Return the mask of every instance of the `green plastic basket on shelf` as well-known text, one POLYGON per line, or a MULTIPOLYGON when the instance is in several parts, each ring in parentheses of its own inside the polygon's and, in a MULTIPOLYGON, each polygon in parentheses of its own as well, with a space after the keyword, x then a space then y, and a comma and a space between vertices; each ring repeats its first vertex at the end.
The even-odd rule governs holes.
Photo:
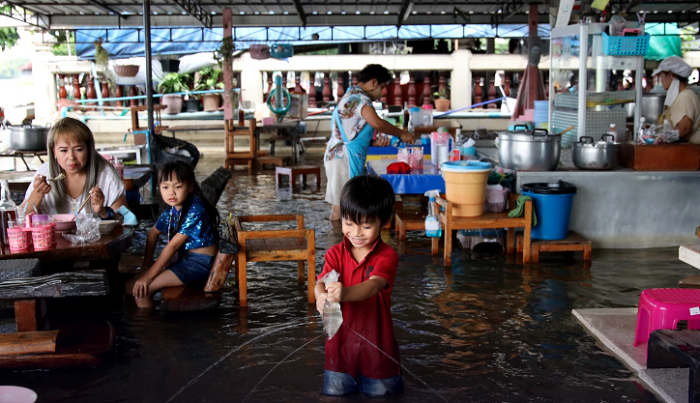
POLYGON ((645 56, 649 45, 650 35, 647 33, 641 36, 611 36, 603 32, 602 35, 603 54, 610 56, 645 56))

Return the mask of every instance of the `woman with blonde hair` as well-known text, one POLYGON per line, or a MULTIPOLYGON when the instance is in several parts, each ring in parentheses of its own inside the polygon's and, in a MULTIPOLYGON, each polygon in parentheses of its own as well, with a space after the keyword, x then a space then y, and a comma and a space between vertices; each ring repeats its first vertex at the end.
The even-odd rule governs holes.
POLYGON ((64 118, 51 127, 47 140, 48 161, 39 167, 34 178, 27 191, 22 205, 28 212, 35 211, 46 214, 68 213, 75 214, 85 199, 91 195, 90 203, 84 207, 83 211, 92 211, 103 219, 112 219, 117 208, 128 205, 124 193, 124 184, 114 167, 96 151, 93 134, 85 124, 73 118, 64 118), (48 182, 46 177, 55 178, 64 173, 65 179, 48 182))

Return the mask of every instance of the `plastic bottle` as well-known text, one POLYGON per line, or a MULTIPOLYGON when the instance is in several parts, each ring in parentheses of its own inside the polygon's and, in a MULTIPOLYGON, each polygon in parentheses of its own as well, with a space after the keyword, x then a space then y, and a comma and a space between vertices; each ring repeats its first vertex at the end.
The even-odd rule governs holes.
POLYGON ((430 190, 424 194, 429 197, 428 214, 425 220, 425 226, 426 236, 431 237, 438 238, 442 235, 442 231, 440 222, 438 217, 438 213, 436 207, 435 198, 439 196, 439 190, 430 190))
POLYGON ((1 238, 3 245, 9 245, 7 234, 7 230, 9 227, 9 221, 16 221, 16 205, 10 196, 9 183, 6 179, 2 181, 0 204, 0 231, 2 231, 1 238))
POLYGON ((611 123, 608 131, 607 134, 613 136, 613 139, 609 139, 606 141, 618 141, 620 140, 616 129, 616 125, 613 123, 611 123))
POLYGON ((403 129, 406 130, 408 129, 409 121, 410 117, 409 113, 408 104, 407 102, 404 103, 403 116, 403 129))
POLYGON ((645 144, 644 136, 645 134, 645 117, 641 117, 637 135, 637 142, 640 144, 645 144))
MULTIPOLYGON (((324 304, 323 313, 323 319, 324 329, 328 335, 330 340, 337 332, 343 322, 342 310, 338 302, 331 303, 326 300, 324 304)), ((329 283, 338 281, 339 275, 335 270, 333 270, 321 279, 325 284, 327 289, 329 283)))

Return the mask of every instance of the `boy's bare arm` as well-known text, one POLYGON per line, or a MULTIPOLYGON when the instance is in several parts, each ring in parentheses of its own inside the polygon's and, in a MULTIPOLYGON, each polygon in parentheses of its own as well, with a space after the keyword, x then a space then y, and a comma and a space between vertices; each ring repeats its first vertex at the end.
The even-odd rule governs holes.
POLYGON ((377 295, 388 283, 385 278, 378 276, 371 276, 368 280, 356 285, 347 287, 343 287, 341 283, 330 283, 328 286, 329 301, 336 302, 362 301, 377 295), (331 298, 331 296, 337 297, 339 293, 339 301, 335 301, 335 298, 331 298))

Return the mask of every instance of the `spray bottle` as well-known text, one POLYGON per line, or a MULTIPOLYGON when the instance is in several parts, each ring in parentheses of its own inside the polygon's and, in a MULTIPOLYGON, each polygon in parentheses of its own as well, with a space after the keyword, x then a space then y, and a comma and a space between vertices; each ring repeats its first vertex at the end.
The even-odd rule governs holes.
POLYGON ((425 192, 425 196, 429 196, 428 214, 425 220, 425 226, 426 236, 430 237, 437 238, 441 237, 442 233, 441 225, 439 220, 438 215, 437 203, 435 203, 436 197, 439 197, 439 190, 432 190, 425 192))

